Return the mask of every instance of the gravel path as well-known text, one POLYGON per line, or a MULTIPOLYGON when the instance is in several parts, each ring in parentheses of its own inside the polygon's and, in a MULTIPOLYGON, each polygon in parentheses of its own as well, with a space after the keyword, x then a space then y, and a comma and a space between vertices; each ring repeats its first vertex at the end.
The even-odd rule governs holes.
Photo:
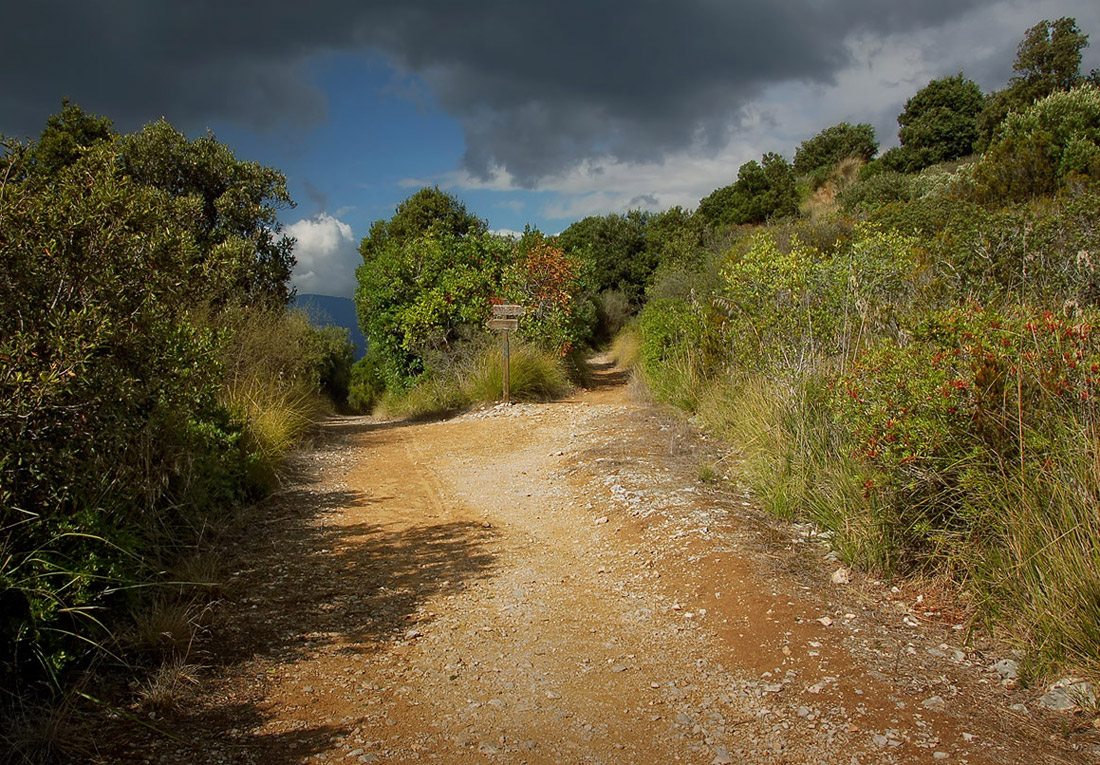
POLYGON ((979 651, 929 591, 898 590, 841 569, 812 528, 767 519, 730 484, 712 490, 697 479, 710 445, 681 422, 632 397, 612 370, 603 370, 604 384, 564 402, 495 408, 440 422, 409 424, 348 417, 330 422, 321 447, 299 458, 302 479, 267 503, 271 520, 254 530, 235 553, 237 564, 211 635, 199 649, 205 666, 199 688, 184 711, 159 724, 172 738, 132 728, 104 761, 191 762, 782 763, 1009 762, 1100 762, 1096 736, 1066 723, 1073 718, 1032 711, 1033 692, 1010 688, 986 667, 1004 656, 979 651))

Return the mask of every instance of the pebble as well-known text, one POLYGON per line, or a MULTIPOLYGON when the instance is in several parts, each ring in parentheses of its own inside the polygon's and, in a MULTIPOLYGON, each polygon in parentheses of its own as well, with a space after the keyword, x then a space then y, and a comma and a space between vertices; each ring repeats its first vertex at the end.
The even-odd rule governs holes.
POLYGON ((937 695, 935 695, 926 699, 922 702, 922 706, 927 709, 939 711, 945 709, 945 702, 943 698, 937 695))
POLYGON ((1046 709, 1053 711, 1070 711, 1075 709, 1082 703, 1089 705, 1095 703, 1095 695, 1092 684, 1078 678, 1064 678, 1050 686, 1047 693, 1039 699, 1038 704, 1046 709))
POLYGON ((710 765, 731 765, 734 761, 726 747, 722 746, 718 746, 715 750, 715 756, 710 765))
POLYGON ((1019 671, 1018 663, 1011 659, 1005 659, 989 665, 988 670, 997 674, 1002 680, 1011 679, 1018 679, 1019 671))

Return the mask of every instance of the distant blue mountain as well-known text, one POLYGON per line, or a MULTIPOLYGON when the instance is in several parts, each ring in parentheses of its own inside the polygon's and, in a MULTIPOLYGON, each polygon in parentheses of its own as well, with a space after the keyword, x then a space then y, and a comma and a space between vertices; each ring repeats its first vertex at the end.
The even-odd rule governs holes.
POLYGON ((348 298, 311 294, 297 294, 293 307, 303 310, 314 324, 321 326, 334 325, 349 329, 350 339, 356 345, 355 359, 361 359, 365 353, 367 342, 359 328, 354 302, 348 298))

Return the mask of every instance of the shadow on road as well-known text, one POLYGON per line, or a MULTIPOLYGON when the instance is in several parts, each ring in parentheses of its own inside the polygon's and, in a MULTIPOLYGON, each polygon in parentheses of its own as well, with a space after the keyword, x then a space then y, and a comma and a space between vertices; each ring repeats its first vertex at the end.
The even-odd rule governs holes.
MULTIPOLYGON (((213 745, 226 762, 298 763, 311 755, 332 750, 334 739, 350 731, 351 722, 337 720, 294 730, 271 730, 267 724, 278 716, 275 699, 291 706, 309 706, 322 700, 311 695, 308 677, 298 678, 301 664, 323 652, 369 656, 406 640, 416 623, 410 620, 425 599, 458 591, 493 571, 495 558, 488 548, 496 533, 479 522, 433 522, 429 516, 393 522, 394 513, 380 512, 378 522, 349 522, 349 511, 388 500, 351 488, 323 489, 317 467, 304 460, 295 467, 296 483, 263 503, 257 522, 241 537, 228 557, 232 566, 223 601, 207 637, 196 645, 190 660, 204 665, 204 688, 214 693, 158 721, 157 727, 171 734, 166 738, 125 723, 126 757, 154 748, 165 762, 212 762, 211 732, 220 730, 213 745), (217 698, 219 684, 229 682, 234 690, 223 699, 217 698), (279 682, 274 696, 268 685, 279 682)), ((400 425, 352 418, 325 425, 331 447, 400 425)))

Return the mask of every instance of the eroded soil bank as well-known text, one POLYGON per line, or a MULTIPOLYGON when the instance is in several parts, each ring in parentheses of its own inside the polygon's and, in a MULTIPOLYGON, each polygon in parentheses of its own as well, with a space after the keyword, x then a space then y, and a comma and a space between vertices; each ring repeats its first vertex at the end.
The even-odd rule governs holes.
POLYGON ((493 409, 432 423, 383 423, 362 417, 330 421, 317 449, 299 456, 301 478, 267 503, 265 520, 240 544, 216 622, 194 653, 199 684, 180 711, 152 721, 170 737, 126 723, 103 739, 99 761, 288 763, 309 762, 666 763, 1096 762, 1100 754, 1086 718, 1010 709, 1036 693, 1006 689, 986 667, 1003 656, 979 650, 929 593, 898 591, 854 574, 846 584, 812 530, 767 519, 729 484, 716 491, 699 482, 699 466, 710 446, 677 420, 632 397, 620 374, 604 368, 600 385, 564 402, 493 409))

